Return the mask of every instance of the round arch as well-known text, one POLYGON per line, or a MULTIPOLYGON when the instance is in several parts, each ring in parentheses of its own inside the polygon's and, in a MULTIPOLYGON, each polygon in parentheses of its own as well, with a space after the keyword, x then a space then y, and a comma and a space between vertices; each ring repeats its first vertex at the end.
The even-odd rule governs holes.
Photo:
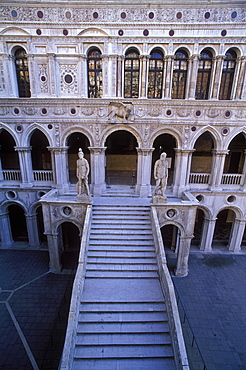
POLYGON ((136 182, 137 164, 137 149, 138 144, 137 139, 129 130, 114 130, 111 134, 107 136, 105 143, 105 147, 107 148, 105 153, 106 157, 106 165, 105 170, 106 178, 106 182, 108 186, 116 184, 121 185, 129 185, 134 186, 136 182))
POLYGON ((161 153, 166 152, 167 156, 167 160, 169 161, 168 176, 167 184, 168 186, 172 185, 174 179, 175 159, 175 149, 177 146, 177 142, 175 137, 169 133, 162 133, 156 137, 153 143, 153 146, 154 150, 152 154, 151 178, 151 183, 153 186, 155 182, 154 177, 154 167, 155 163, 160 157, 161 153))
POLYGON ((60 258, 61 260, 61 264, 63 269, 73 269, 77 268, 80 248, 81 237, 80 228, 72 221, 66 221, 62 220, 57 228, 59 249, 61 252, 60 258))
POLYGON ((194 145, 195 150, 192 154, 191 167, 190 173, 199 173, 210 174, 212 169, 212 164, 214 144, 214 138, 209 131, 205 131, 198 137, 194 145))
POLYGON ((6 207, 8 214, 10 225, 11 232, 13 241, 16 242, 23 242, 27 243, 29 241, 25 213, 26 215, 25 208, 18 202, 9 202, 7 207, 6 207))
POLYGON ((124 56, 127 52, 132 51, 136 51, 140 56, 142 53, 142 49, 137 45, 126 45, 123 50, 123 54, 124 56))
POLYGON ((92 133, 88 131, 80 126, 76 126, 76 125, 66 130, 61 137, 61 145, 63 146, 67 146, 68 139, 72 134, 77 133, 84 134, 82 135, 86 136, 89 142, 89 146, 96 146, 95 143, 95 139, 92 134, 92 133))
MULTIPOLYGON (((90 144, 89 140, 87 136, 80 132, 74 132, 67 136, 66 147, 67 145, 68 149, 67 155, 68 161, 69 180, 72 184, 77 182, 76 171, 76 165, 78 157, 78 153, 80 147, 81 148, 84 154, 85 158, 88 162, 90 166, 90 153, 89 148, 90 144)), ((89 183, 90 181, 90 172, 89 174, 89 183)))
POLYGON ((33 130, 29 137, 30 141, 30 146, 32 147, 31 154, 32 162, 32 166, 33 170, 51 170, 52 168, 51 158, 51 154, 49 150, 48 151, 49 143, 47 136, 41 131, 42 130, 36 129, 34 130, 33 130))
POLYGON ((22 142, 22 146, 30 146, 31 137, 36 130, 40 131, 46 138, 48 142, 48 146, 55 146, 52 140, 52 138, 48 130, 45 129, 44 126, 42 126, 36 123, 35 123, 26 128, 28 129, 24 131, 23 136, 22 142))
POLYGON ((244 169, 245 159, 246 140, 246 136, 244 132, 240 132, 232 138, 228 146, 229 153, 228 154, 225 159, 224 169, 224 173, 238 174, 242 174, 244 169))
POLYGON ((218 211, 213 237, 212 246, 215 247, 228 247, 230 243, 231 235, 233 231, 233 226, 237 213, 234 207, 224 207, 218 211))
POLYGON ((173 129, 168 129, 164 128, 166 129, 159 130, 154 133, 150 138, 149 143, 150 147, 153 147, 154 142, 156 139, 158 137, 163 134, 168 134, 174 137, 174 138, 176 142, 176 148, 181 148, 182 146, 182 139, 179 132, 173 129))
POLYGON ((1 169, 4 170, 11 170, 16 171, 14 170, 20 171, 20 165, 19 160, 18 153, 15 149, 16 144, 15 137, 8 131, 10 130, 0 129, 0 153, 1 169))
POLYGON ((186 45, 182 45, 182 47, 178 46, 173 50, 173 52, 174 56, 177 52, 184 52, 186 53, 188 58, 192 55, 192 51, 190 47, 186 45))

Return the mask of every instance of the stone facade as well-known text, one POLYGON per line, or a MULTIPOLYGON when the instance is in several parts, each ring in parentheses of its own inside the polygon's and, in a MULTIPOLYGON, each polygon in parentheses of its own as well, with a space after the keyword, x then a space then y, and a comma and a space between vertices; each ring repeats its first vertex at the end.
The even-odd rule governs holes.
MULTIPOLYGON (((197 240, 197 247, 205 251, 211 251, 217 219, 222 215, 224 223, 221 227, 227 229, 230 225, 230 234, 226 240, 229 251, 240 252, 244 235, 246 208, 245 200, 246 180, 245 150, 246 94, 245 59, 246 55, 246 9, 243 1, 190 1, 185 2, 149 0, 148 4, 134 1, 106 2, 81 1, 80 5, 70 1, 37 3, 5 1, 0 6, 0 142, 3 155, 0 168, 0 240, 3 246, 21 240, 13 223, 15 207, 24 212, 27 228, 27 239, 30 247, 37 248, 42 244, 42 233, 48 237, 44 244, 50 249, 51 269, 60 272, 59 225, 69 221, 77 227, 81 236, 85 205, 76 201, 74 173, 76 147, 75 138, 81 141, 91 169, 90 186, 92 197, 107 194, 109 181, 115 181, 115 185, 128 185, 125 176, 130 176, 134 184, 134 193, 143 198, 151 196, 153 183, 153 164, 162 150, 166 151, 171 163, 167 194, 168 205, 157 205, 160 227, 175 225, 181 233, 180 249, 188 257, 191 240, 197 240), (26 83, 30 88, 30 97, 21 96, 19 81, 16 72, 18 50, 24 50, 28 74, 26 83), (89 57, 94 50, 101 56, 97 71, 90 66, 89 57), (211 57, 209 73, 200 65, 204 50, 211 57), (136 64, 131 65, 129 74, 126 73, 128 55, 137 59, 138 71, 134 70, 136 64), (115 137, 122 133, 122 141, 127 142, 122 153, 115 137), (158 53, 161 58, 158 71, 151 66, 158 53), (164 216, 169 209, 175 210, 174 218, 164 216), (190 203, 182 203, 184 192, 189 195, 190 203), (149 98, 155 86, 160 90, 154 98, 149 98), (62 211, 68 204, 70 209, 69 217, 62 211), (209 82, 205 85, 203 77, 198 81, 203 72, 209 82), (206 96, 198 97, 206 87, 206 96), (180 57, 185 64, 177 67, 180 57), (42 213, 36 211, 42 203, 42 213), (152 71, 159 84, 151 77, 152 71), (88 94, 90 87, 94 97, 88 94)), ((187 263, 184 271, 180 275, 187 274, 187 263)))

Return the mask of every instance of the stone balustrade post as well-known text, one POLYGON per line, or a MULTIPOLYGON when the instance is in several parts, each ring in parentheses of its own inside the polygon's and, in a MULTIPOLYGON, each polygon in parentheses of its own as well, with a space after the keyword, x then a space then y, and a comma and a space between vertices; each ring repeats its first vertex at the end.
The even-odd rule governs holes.
POLYGON ((25 187, 32 187, 33 185, 33 179, 32 162, 31 153, 32 147, 19 147, 15 146, 14 149, 18 152, 20 168, 21 173, 22 183, 20 186, 25 187))
POLYGON ((226 155, 229 153, 229 150, 223 150, 213 149, 212 151, 213 155, 211 172, 210 185, 210 190, 220 190, 222 189, 221 184, 224 167, 226 155))
POLYGON ((175 275, 177 276, 181 276, 183 277, 188 275, 188 262, 190 249, 191 241, 193 237, 193 235, 191 236, 180 236, 179 244, 178 249, 177 263, 175 271, 175 275))
POLYGON ((152 157, 152 153, 154 150, 154 148, 138 148, 140 147, 136 148, 138 154, 138 158, 137 179, 137 192, 140 196, 141 197, 147 197, 152 194, 151 193, 151 169, 152 157))
POLYGON ((90 151, 91 161, 91 169, 90 167, 91 175, 91 191, 94 196, 100 196, 102 192, 106 189, 105 176, 105 168, 106 160, 105 155, 106 147, 87 147, 90 151))
POLYGON ((207 252, 211 251, 212 249, 212 244, 215 226, 217 218, 213 219, 205 218, 204 219, 203 225, 201 238, 200 245, 200 250, 207 252))
POLYGON ((241 250, 241 246, 245 228, 245 220, 235 218, 234 222, 232 226, 230 239, 229 244, 229 250, 234 252, 238 252, 241 250))
POLYGON ((7 212, 0 214, 0 228, 1 242, 2 246, 7 247, 12 245, 13 241, 11 227, 9 217, 9 213, 7 212))

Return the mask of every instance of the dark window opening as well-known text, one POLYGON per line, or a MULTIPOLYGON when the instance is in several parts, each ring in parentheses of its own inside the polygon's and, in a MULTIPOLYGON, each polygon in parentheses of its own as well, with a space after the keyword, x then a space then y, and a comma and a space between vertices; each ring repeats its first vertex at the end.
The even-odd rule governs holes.
POLYGON ((124 72, 124 97, 127 98, 138 98, 139 94, 139 76, 140 64, 139 55, 137 51, 131 49, 126 53, 125 57, 124 72))
POLYGON ((23 48, 18 48, 15 52, 14 56, 16 72, 17 80, 18 87, 19 97, 23 97, 28 98, 31 96, 30 89, 30 84, 28 68, 28 63, 25 51, 23 48))
POLYGON ((212 54, 208 51, 204 50, 201 54, 199 60, 197 78, 196 89, 195 98, 198 99, 208 99, 211 75, 212 65, 212 54))
POLYGON ((220 89, 219 94, 219 99, 222 100, 230 100, 234 76, 235 72, 236 60, 236 53, 232 50, 228 50, 230 51, 226 52, 225 58, 224 60, 222 73, 220 89))
POLYGON ((188 58, 186 51, 184 51, 180 50, 175 53, 175 56, 173 70, 172 87, 172 91, 171 98, 174 99, 185 99, 186 82, 187 78, 188 58))
POLYGON ((150 98, 162 98, 163 78, 164 61, 162 52, 157 50, 155 50, 151 53, 149 63, 148 85, 148 93, 147 97, 150 98))
POLYGON ((97 49, 92 49, 88 54, 87 62, 88 80, 88 97, 91 98, 101 98, 102 96, 102 57, 101 52, 97 49))

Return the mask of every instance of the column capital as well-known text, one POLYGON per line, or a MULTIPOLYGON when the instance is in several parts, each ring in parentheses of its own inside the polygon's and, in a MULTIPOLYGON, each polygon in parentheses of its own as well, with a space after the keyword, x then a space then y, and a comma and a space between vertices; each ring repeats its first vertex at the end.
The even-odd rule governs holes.
POLYGON ((15 151, 30 152, 32 150, 32 146, 24 147, 22 147, 14 146, 15 151))
POLYGON ((48 150, 52 152, 62 152, 60 153, 64 152, 68 152, 67 151, 69 148, 69 146, 64 146, 66 147, 47 147, 48 150))
POLYGON ((146 156, 147 155, 151 154, 155 149, 156 148, 142 148, 138 147, 136 148, 137 152, 141 154, 141 153, 146 156))
POLYGON ((230 150, 216 149, 212 149, 212 152, 214 155, 221 156, 229 154, 230 150))
POLYGON ((105 152, 107 148, 108 147, 88 147, 88 148, 90 151, 91 152, 95 154, 99 154, 105 152))
POLYGON ((177 155, 188 154, 192 153, 196 151, 196 149, 186 149, 178 148, 174 148, 174 152, 175 151, 177 155))

